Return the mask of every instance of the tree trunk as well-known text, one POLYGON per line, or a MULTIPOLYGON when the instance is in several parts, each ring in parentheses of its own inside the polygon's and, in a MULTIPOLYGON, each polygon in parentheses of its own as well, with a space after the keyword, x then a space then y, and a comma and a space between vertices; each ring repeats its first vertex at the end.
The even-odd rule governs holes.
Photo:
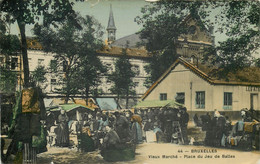
POLYGON ((88 103, 89 93, 89 87, 86 87, 85 90, 85 97, 86 95, 85 100, 86 104, 88 107, 88 103))
POLYGON ((129 93, 129 89, 127 89, 126 100, 126 109, 128 109, 128 99, 129 93))
POLYGON ((21 38, 21 47, 23 63, 24 80, 24 87, 27 88, 29 87, 29 66, 28 61, 27 46, 25 30, 25 23, 21 20, 17 20, 18 25, 19 27, 21 38))

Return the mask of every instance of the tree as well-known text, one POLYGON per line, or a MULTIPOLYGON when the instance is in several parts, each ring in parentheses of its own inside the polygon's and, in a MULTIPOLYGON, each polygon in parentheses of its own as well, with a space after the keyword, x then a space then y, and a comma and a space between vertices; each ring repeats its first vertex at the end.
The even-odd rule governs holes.
POLYGON ((76 18, 82 28, 81 29, 75 28, 75 24, 70 21, 66 21, 66 23, 58 28, 59 29, 41 26, 37 26, 34 28, 34 32, 36 35, 38 40, 42 45, 44 51, 54 53, 54 56, 57 61, 58 67, 63 67, 63 70, 57 70, 57 72, 63 71, 60 83, 62 84, 62 88, 60 92, 65 94, 65 101, 67 102, 70 96, 75 95, 80 93, 80 90, 85 89, 85 94, 88 98, 90 92, 90 88, 96 84, 98 74, 94 74, 98 72, 103 72, 100 61, 96 55, 96 51, 102 47, 102 42, 101 38, 103 34, 101 25, 92 17, 88 16, 84 17, 84 18, 78 15, 76 18))
POLYGON ((37 66, 35 70, 33 71, 31 75, 32 75, 31 80, 34 84, 35 82, 35 85, 39 87, 42 86, 44 89, 45 87, 41 85, 43 85, 46 81, 47 80, 45 76, 47 73, 47 71, 44 66, 37 66))
POLYGON ((115 71, 107 78, 113 83, 111 89, 109 90, 113 91, 111 92, 117 95, 117 99, 118 101, 120 97, 125 97, 126 99, 126 108, 128 108, 128 103, 129 95, 131 95, 135 94, 135 93, 134 89, 135 85, 133 82, 132 78, 135 77, 135 73, 134 72, 131 68, 132 68, 132 66, 127 55, 127 48, 123 48, 122 51, 122 56, 116 60, 115 65, 115 71))
POLYGON ((82 92, 85 97, 86 103, 87 101, 87 100, 90 96, 94 97, 98 96, 99 92, 102 92, 98 89, 98 85, 99 85, 101 81, 100 82, 101 75, 105 73, 107 70, 103 65, 99 58, 98 59, 96 51, 94 51, 83 57, 81 62, 84 64, 79 68, 80 79, 81 77, 80 89, 84 91, 82 92))
POLYGON ((1 16, 5 18, 5 20, 12 23, 17 22, 20 31, 21 43, 21 47, 23 63, 24 79, 24 86, 29 88, 29 68, 28 61, 27 46, 25 30, 27 25, 32 24, 36 24, 36 22, 40 20, 40 17, 43 17, 43 23, 45 26, 54 25, 58 25, 54 22, 61 22, 66 19, 68 19, 72 21, 76 24, 75 20, 74 22, 75 13, 72 7, 74 4, 74 2, 69 2, 69 0, 61 0, 63 1, 57 0, 48 1, 42 0, 33 1, 15 0, 3 0, 0 4, 1 16))
POLYGON ((178 56, 176 52, 177 41, 176 41, 179 35, 188 33, 187 26, 181 21, 189 14, 196 19, 201 21, 198 22, 201 28, 205 28, 204 24, 208 26, 216 25, 218 33, 224 33, 227 35, 228 39, 217 46, 206 50, 204 61, 219 65, 224 70, 227 72, 233 71, 249 65, 252 61, 251 55, 259 46, 259 35, 260 1, 237 1, 233 0, 229 1, 176 1, 160 0, 142 9, 142 16, 136 17, 136 22, 143 25, 143 28, 141 32, 141 38, 148 40, 145 44, 148 51, 153 54, 150 63, 146 69, 151 75, 146 82, 149 84, 155 82, 161 75, 173 62, 178 56), (212 11, 217 12, 215 19, 211 19, 212 11))
POLYGON ((1 92, 6 93, 14 93, 17 85, 17 73, 11 70, 10 67, 11 64, 10 59, 12 56, 17 56, 17 55, 20 51, 20 45, 18 37, 15 35, 10 35, 7 30, 7 26, 4 21, 0 19, 0 54, 5 56, 4 57, 6 62, 1 64, 4 64, 0 66, 0 88, 1 92))
MULTIPOLYGON (((151 75, 146 81, 146 86, 149 86, 159 78, 166 69, 179 57, 177 53, 178 37, 182 34, 186 34, 188 30, 187 29, 187 24, 183 20, 189 13, 195 18, 205 17, 206 13, 202 10, 200 10, 200 6, 206 5, 201 2, 191 1, 173 1, 162 0, 155 2, 150 5, 145 7, 141 11, 143 16, 136 17, 135 21, 139 24, 143 25, 143 29, 141 31, 141 38, 146 41, 143 43, 147 49, 152 55, 150 60, 150 64, 144 69, 151 75)), ((202 25, 201 28, 205 28, 202 25)))
POLYGON ((254 59, 252 55, 259 48, 260 38, 259 28, 260 28, 260 1, 226 1, 224 2, 217 2, 211 3, 214 8, 221 8, 220 13, 217 14, 215 18, 216 22, 214 23, 219 27, 217 30, 218 32, 225 33, 228 38, 224 41, 219 43, 219 46, 213 47, 210 50, 203 59, 208 60, 210 56, 212 58, 211 62, 214 64, 218 64, 221 69, 218 73, 218 77, 226 77, 228 73, 234 73, 242 69, 251 65, 254 59))
POLYGON ((0 78, 0 91, 3 93, 14 93, 16 89, 17 83, 17 74, 14 72, 7 69, 3 67, 0 67, 1 71, 0 78))

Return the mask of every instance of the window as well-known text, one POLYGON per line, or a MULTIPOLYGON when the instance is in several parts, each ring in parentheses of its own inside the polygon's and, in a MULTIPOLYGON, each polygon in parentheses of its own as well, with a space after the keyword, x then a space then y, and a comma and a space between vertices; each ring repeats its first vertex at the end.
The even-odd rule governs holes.
POLYGON ((66 72, 67 67, 68 63, 67 61, 63 61, 63 72, 66 72))
POLYGON ((196 30, 196 26, 193 25, 188 28, 190 29, 188 29, 190 34, 195 34, 196 30))
POLYGON ((108 79, 106 84, 108 85, 111 85, 111 81, 109 80, 108 79))
POLYGON ((198 91, 200 92, 196 92, 196 108, 203 109, 205 108, 205 91, 198 91))
POLYGON ((38 59, 38 65, 43 65, 44 59, 38 59))
POLYGON ((185 93, 184 92, 180 92, 176 94, 175 101, 182 104, 185 104, 185 93))
POLYGON ((18 65, 18 58, 12 58, 11 61, 11 69, 16 69, 16 68, 18 65))
POLYGON ((162 93, 161 92, 160 97, 161 102, 163 100, 167 100, 167 93, 162 93))
POLYGON ((232 93, 230 92, 224 92, 224 104, 223 109, 232 109, 232 93))
POLYGON ((51 79, 51 85, 56 85, 56 79, 51 79))
POLYGON ((57 60, 51 60, 50 63, 50 68, 52 71, 56 71, 57 69, 57 60))
POLYGON ((137 87, 139 86, 139 82, 134 82, 136 88, 137 87))
POLYGON ((140 69, 138 65, 134 65, 132 68, 132 69, 135 73, 137 75, 141 74, 140 73, 140 69))

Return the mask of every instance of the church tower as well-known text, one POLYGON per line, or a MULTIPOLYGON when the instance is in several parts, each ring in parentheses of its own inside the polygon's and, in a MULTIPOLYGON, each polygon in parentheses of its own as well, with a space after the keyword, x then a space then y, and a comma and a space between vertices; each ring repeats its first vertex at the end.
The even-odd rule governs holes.
POLYGON ((114 40, 115 42, 116 36, 116 29, 117 31, 115 24, 113 15, 112 6, 110 3, 110 12, 108 24, 107 29, 106 29, 108 33, 108 40, 107 40, 110 45, 114 40))

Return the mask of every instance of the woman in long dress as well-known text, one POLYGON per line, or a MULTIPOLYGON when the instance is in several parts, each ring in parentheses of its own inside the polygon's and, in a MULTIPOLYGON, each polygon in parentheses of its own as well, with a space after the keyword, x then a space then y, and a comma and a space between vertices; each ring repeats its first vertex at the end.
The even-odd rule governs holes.
POLYGON ((132 129, 132 137, 135 143, 138 144, 143 142, 142 137, 143 136, 142 133, 142 119, 138 114, 137 116, 136 114, 131 117, 132 126, 131 131, 132 129))
POLYGON ((69 146, 69 132, 68 123, 69 119, 64 110, 61 110, 61 114, 58 117, 58 121, 57 136, 56 145, 58 146, 65 147, 69 146))

